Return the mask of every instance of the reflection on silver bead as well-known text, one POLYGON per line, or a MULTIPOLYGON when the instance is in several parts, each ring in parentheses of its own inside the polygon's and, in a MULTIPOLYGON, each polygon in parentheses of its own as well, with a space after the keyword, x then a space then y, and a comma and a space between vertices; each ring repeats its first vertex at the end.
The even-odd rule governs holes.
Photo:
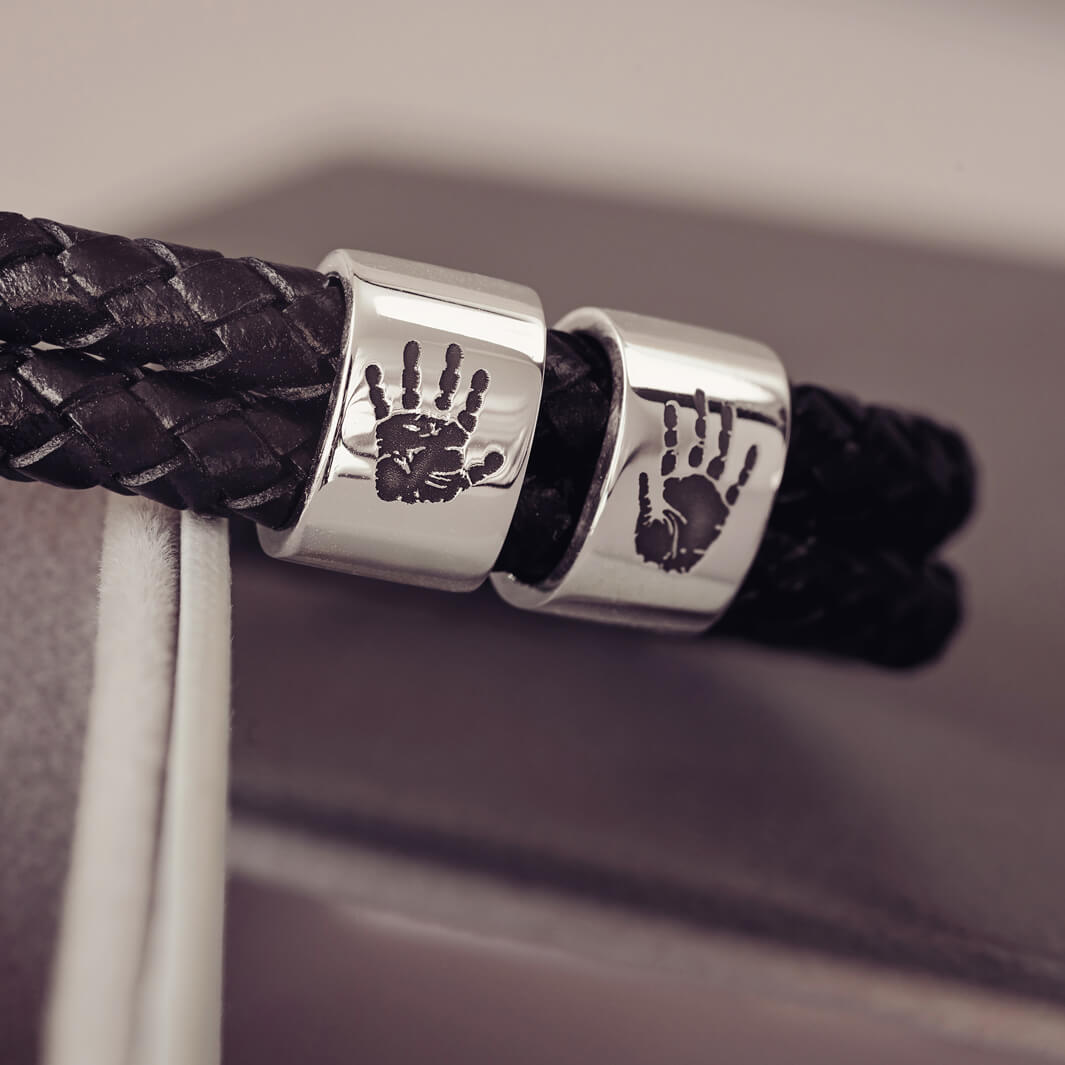
POLYGON ((610 352, 614 381, 611 416, 592 486, 567 552, 555 571, 537 585, 525 585, 509 574, 493 573, 493 584, 507 602, 523 608, 667 631, 698 632, 721 616, 743 580, 758 549, 783 472, 789 429, 790 391, 782 365, 774 353, 758 343, 695 327, 623 312, 584 308, 565 317, 556 328, 593 335, 610 352))
POLYGON ((532 290, 493 279, 372 254, 342 250, 331 253, 318 269, 338 275, 346 288, 348 313, 343 353, 314 477, 294 527, 283 531, 258 530, 264 550, 276 557, 326 568, 455 591, 472 590, 486 578, 508 532, 525 471, 540 402, 546 332, 540 301, 532 290))

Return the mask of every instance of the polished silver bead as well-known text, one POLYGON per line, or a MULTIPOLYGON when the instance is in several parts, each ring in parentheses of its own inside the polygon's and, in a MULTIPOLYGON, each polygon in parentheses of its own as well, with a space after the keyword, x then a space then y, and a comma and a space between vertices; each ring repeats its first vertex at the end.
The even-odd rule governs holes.
POLYGON ((455 591, 472 590, 486 578, 509 529, 528 458, 540 401, 546 333, 540 299, 528 288, 484 277, 366 253, 340 250, 330 254, 318 269, 339 276, 346 290, 348 313, 342 362, 334 388, 315 473, 294 526, 281 532, 259 529, 262 547, 274 557, 341 571, 455 591))
POLYGON ((738 589, 757 552, 783 472, 788 436, 791 391, 778 356, 761 344, 696 327, 624 312, 585 308, 567 315, 556 328, 594 336, 610 354, 614 381, 611 415, 594 479, 567 553, 553 573, 537 585, 525 585, 509 574, 493 573, 493 584, 507 602, 523 608, 667 631, 698 632, 720 617, 738 589))

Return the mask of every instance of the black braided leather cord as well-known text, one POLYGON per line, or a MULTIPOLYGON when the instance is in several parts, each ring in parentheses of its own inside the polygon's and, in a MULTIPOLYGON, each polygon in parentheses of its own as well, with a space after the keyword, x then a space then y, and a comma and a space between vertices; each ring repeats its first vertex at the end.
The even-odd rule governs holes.
POLYGON ((976 474, 968 448, 960 433, 921 416, 860 402, 817 386, 801 385, 792 388, 792 430, 785 473, 775 504, 773 526, 800 538, 821 534, 839 542, 890 548, 919 559, 932 551, 963 525, 974 507, 976 474))
MULTIPOLYGON (((219 253, 151 240, 136 240, 0 212, 0 340, 79 347, 126 368, 153 363, 224 386, 304 404, 320 420, 335 375, 345 314, 342 290, 316 271, 266 263, 255 258, 227 259, 219 253)), ((773 523, 798 538, 815 535, 900 550, 917 557, 935 548, 959 527, 972 508, 975 476, 961 436, 927 419, 860 403, 810 385, 793 391, 793 421, 788 466, 773 523)), ((549 378, 543 416, 551 430, 537 435, 545 462, 535 462, 522 510, 541 515, 543 531, 531 551, 539 557, 541 539, 563 541, 574 520, 571 503, 584 497, 567 470, 568 456, 580 456, 588 440, 597 448, 609 403, 610 380, 601 374, 602 355, 593 342, 567 341, 556 332, 557 358, 555 388, 549 378)))
MULTIPOLYGON (((345 311, 341 289, 319 273, 147 240, 136 241, 0 213, 0 341, 0 417, 0 476, 79 488, 98 484, 206 513, 241 516, 276 529, 293 521, 314 461, 326 402, 337 366, 345 311), (33 350, 26 343, 80 344, 85 350, 33 350)), ((962 437, 924 418, 859 403, 811 385, 794 388, 792 438, 783 481, 758 558, 719 630, 765 642, 852 656, 888 665, 912 665, 938 654, 959 620, 959 591, 953 573, 925 558, 965 520, 973 504, 975 474, 962 437)), ((517 512, 497 566, 533 583, 550 573, 564 553, 586 497, 609 415, 611 379, 605 353, 592 338, 549 331, 543 404, 517 512)))
POLYGON ((72 489, 102 485, 116 492, 140 494, 174 508, 189 508, 201 513, 243 517, 275 527, 287 521, 313 467, 321 426, 275 399, 227 392, 190 376, 163 371, 119 370, 82 351, 39 349, 0 343, 0 476, 15 480, 38 480, 72 489))
POLYGON ((961 590, 956 576, 947 565, 934 560, 914 561, 897 552, 885 550, 857 551, 815 538, 797 539, 770 527, 744 584, 718 624, 709 632, 721 635, 727 634, 771 645, 861 659, 886 667, 903 668, 925 664, 942 652, 961 620, 961 590))
POLYGON ((232 388, 251 390, 291 401, 325 401, 338 363, 344 318, 344 299, 341 287, 316 271, 266 263, 256 258, 230 259, 219 253, 151 240, 135 240, 0 212, 0 340, 28 344, 46 343, 77 348, 102 356, 115 365, 132 368, 152 363, 232 388))
MULTIPOLYGON (((199 512, 244 517, 272 527, 284 526, 295 510, 312 467, 320 433, 320 420, 271 398, 229 392, 191 377, 164 371, 117 370, 88 353, 0 344, 0 475, 17 480, 38 480, 75 489, 100 484, 116 492, 142 494, 174 507, 191 507, 199 512)), ((940 652, 956 626, 960 613, 958 585, 950 570, 938 563, 912 562, 899 552, 846 549, 824 538, 794 536, 777 528, 777 510, 752 569, 722 622, 713 630, 776 645, 833 653, 895 667, 921 664, 940 652)), ((544 408, 516 516, 498 565, 531 582, 553 570, 566 547, 590 483, 609 406, 605 362, 585 338, 551 334, 545 377, 544 408)))

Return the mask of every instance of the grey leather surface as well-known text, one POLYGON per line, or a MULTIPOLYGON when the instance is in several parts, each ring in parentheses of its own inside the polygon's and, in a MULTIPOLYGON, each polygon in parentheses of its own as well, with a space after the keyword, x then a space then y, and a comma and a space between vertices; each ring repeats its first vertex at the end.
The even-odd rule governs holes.
POLYGON ((503 276, 538 288, 551 317, 583 302, 624 307, 754 336, 779 350, 793 376, 926 411, 966 427, 983 467, 983 504, 973 527, 951 551, 969 581, 970 621, 943 663, 903 676, 732 646, 657 639, 517 614, 484 595, 452 597, 318 573, 247 557, 236 570, 236 803, 332 834, 700 923, 1057 1000, 1065 1000, 1065 725, 1059 676, 1065 601, 1065 505, 1059 492, 1065 329, 1062 273, 1046 268, 660 207, 341 162, 189 219, 163 220, 158 236, 311 266, 334 245, 364 248, 503 276))

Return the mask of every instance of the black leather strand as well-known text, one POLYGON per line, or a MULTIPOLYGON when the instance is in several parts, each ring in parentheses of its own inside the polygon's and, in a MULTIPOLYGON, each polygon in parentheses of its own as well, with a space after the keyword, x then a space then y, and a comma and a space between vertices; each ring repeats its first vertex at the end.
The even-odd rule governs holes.
POLYGON ((273 528, 285 524, 306 484, 316 453, 322 424, 275 399, 226 391, 188 375, 164 371, 120 370, 82 351, 59 349, 42 350, 0 342, 0 475, 13 480, 36 480, 69 488, 86 488, 101 485, 115 492, 139 494, 176 508, 189 508, 201 513, 245 517, 273 528))
MULTIPOLYGON (((152 240, 133 240, 0 213, 0 429, 0 476, 78 487, 98 484, 206 513, 245 517, 276 529, 292 520, 309 476, 339 355, 345 308, 340 287, 315 271, 240 259, 152 240), (75 345, 78 350, 36 350, 27 344, 75 345)), ((960 618, 958 582, 946 567, 926 559, 965 520, 973 504, 975 474, 961 435, 924 418, 859 403, 810 385, 794 388, 792 437, 784 479, 759 556, 719 630, 765 642, 852 656, 889 665, 914 665, 939 653, 960 618)), ((611 382, 604 351, 589 337, 551 331, 548 340, 543 404, 518 510, 498 564, 530 582, 546 577, 564 553, 589 488, 609 414, 611 382)))
POLYGON ((935 560, 914 560, 890 549, 858 550, 811 537, 799 540, 770 526, 755 561, 735 600, 711 633, 728 634, 776 646, 859 659, 893 668, 915 667, 936 657, 946 647, 961 618, 961 591, 957 577, 947 565, 935 560))
POLYGON ((26 344, 45 343, 84 350, 126 369, 153 364, 230 388, 250 390, 294 402, 322 403, 329 394, 339 355, 344 318, 344 299, 341 287, 316 271, 266 263, 255 258, 229 259, 219 253, 151 240, 135 240, 0 212, 0 340, 26 344))
MULTIPOLYGON (((344 322, 344 297, 338 285, 316 272, 152 240, 136 240, 0 212, 0 341, 78 347, 125 369, 153 363, 225 387, 280 398, 320 419, 335 374, 344 322)), ((773 521, 797 538, 822 534, 854 544, 893 548, 917 557, 935 548, 960 526, 971 509, 975 479, 965 443, 958 434, 927 419, 857 402, 814 386, 798 386, 793 393, 793 421, 788 468, 773 521)), ((569 523, 583 496, 568 467, 589 449, 597 453, 609 403, 610 380, 596 345, 555 333, 549 353, 548 381, 538 442, 546 470, 529 482, 533 507, 555 531, 569 523)))
POLYGON ((792 432, 785 475, 777 501, 774 525, 797 536, 826 535, 842 543, 890 548, 916 558, 926 556, 957 531, 971 514, 975 499, 976 474, 967 445, 959 432, 921 416, 860 402, 817 386, 801 385, 793 388, 792 432))

